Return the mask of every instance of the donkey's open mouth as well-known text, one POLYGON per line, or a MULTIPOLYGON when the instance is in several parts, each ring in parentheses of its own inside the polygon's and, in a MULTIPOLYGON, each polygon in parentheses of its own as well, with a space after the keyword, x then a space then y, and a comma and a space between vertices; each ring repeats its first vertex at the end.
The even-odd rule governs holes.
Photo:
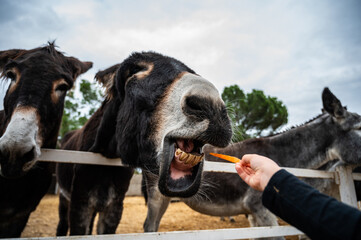
POLYGON ((203 153, 200 152, 204 144, 199 141, 192 139, 183 139, 179 138, 177 139, 166 139, 163 150, 163 160, 161 163, 161 170, 159 182, 159 188, 162 193, 167 196, 189 197, 193 195, 197 192, 200 183, 203 164, 203 153))
POLYGON ((193 167, 197 166, 199 162, 203 159, 204 154, 201 153, 201 147, 197 146, 198 145, 196 141, 189 139, 177 139, 174 145, 175 149, 174 156, 171 162, 170 167, 170 179, 175 180, 179 179, 184 178, 188 175, 192 175, 193 167))

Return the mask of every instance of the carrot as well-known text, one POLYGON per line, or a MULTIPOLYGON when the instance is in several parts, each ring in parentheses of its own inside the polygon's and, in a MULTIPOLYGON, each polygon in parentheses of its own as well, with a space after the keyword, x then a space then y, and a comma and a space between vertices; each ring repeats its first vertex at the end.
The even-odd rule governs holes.
POLYGON ((236 163, 240 161, 240 159, 239 158, 227 155, 215 153, 208 153, 216 157, 218 157, 231 162, 236 163))

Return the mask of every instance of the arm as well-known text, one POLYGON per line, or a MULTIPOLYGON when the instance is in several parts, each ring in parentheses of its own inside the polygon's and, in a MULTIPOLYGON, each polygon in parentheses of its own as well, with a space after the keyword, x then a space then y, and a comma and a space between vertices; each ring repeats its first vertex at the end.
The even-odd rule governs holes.
POLYGON ((256 155, 245 155, 240 163, 236 163, 236 170, 245 182, 258 190, 264 190, 262 197, 263 204, 272 212, 284 220, 302 231, 313 239, 361 239, 361 212, 358 210, 321 193, 286 171, 277 169, 278 165, 274 166, 275 163, 270 159, 256 155))
POLYGON ((340 202, 335 199, 323 194, 300 180, 296 177, 284 170, 280 170, 271 178, 262 196, 262 202, 269 210, 284 220, 302 231, 312 239, 361 239, 361 212, 354 208, 340 202))

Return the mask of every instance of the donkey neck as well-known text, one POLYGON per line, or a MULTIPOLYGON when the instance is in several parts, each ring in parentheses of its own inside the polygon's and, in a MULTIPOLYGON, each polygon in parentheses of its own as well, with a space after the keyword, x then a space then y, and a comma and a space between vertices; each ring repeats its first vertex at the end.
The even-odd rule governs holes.
POLYGON ((337 136, 337 129, 331 126, 334 124, 329 114, 325 114, 299 127, 290 130, 281 134, 267 138, 272 149, 277 156, 277 160, 281 166, 289 167, 312 168, 314 169, 319 167, 330 160, 328 152, 331 150, 333 142, 337 136))

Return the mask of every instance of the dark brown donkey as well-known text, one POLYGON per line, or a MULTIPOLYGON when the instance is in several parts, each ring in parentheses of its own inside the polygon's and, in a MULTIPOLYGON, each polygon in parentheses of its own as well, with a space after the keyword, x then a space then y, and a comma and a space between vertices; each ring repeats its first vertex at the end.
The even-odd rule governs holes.
MULTIPOLYGON (((100 108, 80 131, 73 132, 63 148, 99 152, 108 158, 120 157, 124 163, 134 167, 140 167, 151 172, 162 194, 169 196, 190 197, 198 191, 203 163, 200 151, 202 146, 207 143, 223 147, 229 144, 232 133, 230 123, 225 106, 214 86, 178 60, 152 52, 135 53, 121 63, 97 74, 97 79, 105 84, 107 91, 107 97, 100 108), (179 154, 185 157, 180 158, 179 154)), ((57 170, 58 179, 61 190, 59 214, 60 218, 57 235, 64 235, 67 231, 69 218, 70 234, 90 234, 95 213, 99 212, 98 233, 114 233, 121 218, 124 194, 127 190, 132 173, 130 168, 81 165, 59 164, 57 170)))
POLYGON ((0 237, 19 237, 25 226, 31 212, 35 210, 39 202, 46 193, 51 181, 50 163, 37 162, 36 158, 40 155, 40 148, 55 148, 64 105, 64 100, 66 93, 73 85, 75 80, 80 74, 85 72, 92 66, 92 62, 82 62, 75 58, 65 56, 55 49, 54 43, 50 43, 46 46, 29 50, 16 49, 4 51, 0 51, 0 66, 3 78, 11 82, 7 90, 4 100, 4 110, 0 112, 0 133, 0 237))

